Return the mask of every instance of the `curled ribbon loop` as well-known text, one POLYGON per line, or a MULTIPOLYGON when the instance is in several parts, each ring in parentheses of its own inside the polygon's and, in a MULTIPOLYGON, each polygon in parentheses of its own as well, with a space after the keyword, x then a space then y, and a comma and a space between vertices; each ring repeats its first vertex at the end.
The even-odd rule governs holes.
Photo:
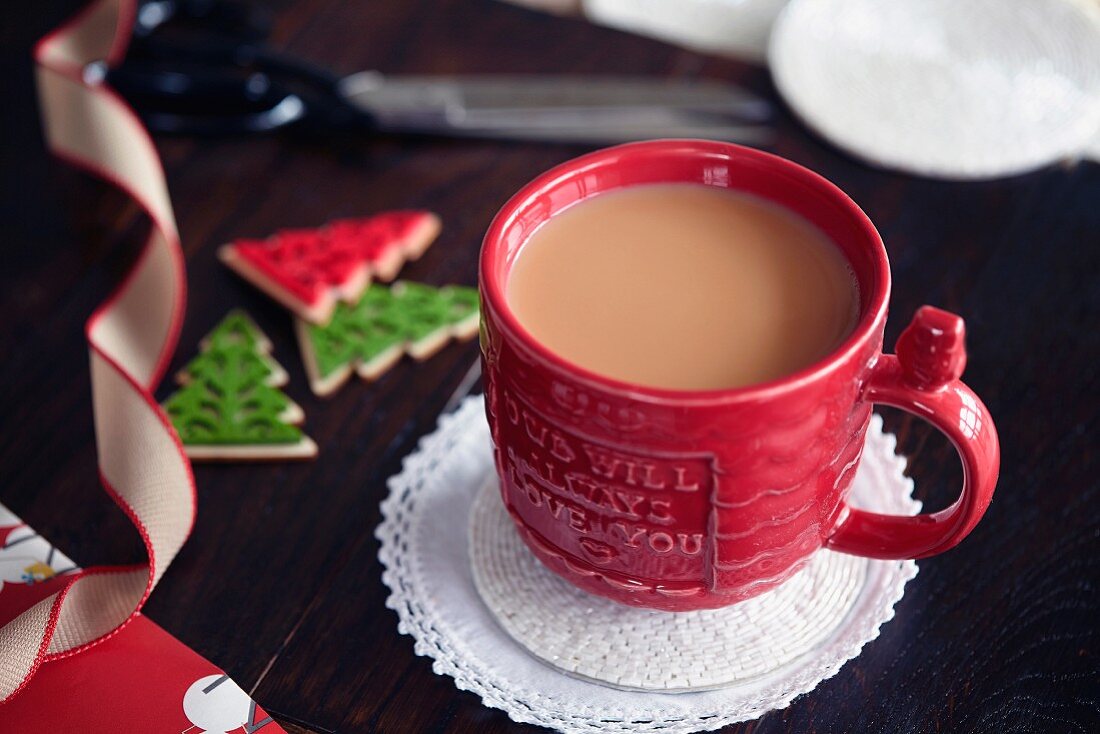
POLYGON ((151 231, 136 264, 110 298, 95 311, 85 326, 91 361, 91 382, 100 477, 105 489, 135 525, 147 549, 148 563, 128 566, 90 568, 72 577, 68 584, 0 629, 0 701, 6 701, 25 687, 41 663, 80 652, 110 636, 134 617, 189 535, 195 516, 195 492, 191 468, 175 431, 152 395, 172 356, 182 322, 186 287, 183 259, 164 174, 152 141, 127 103, 85 69, 94 62, 116 63, 125 51, 135 11, 134 0, 97 0, 66 24, 40 41, 35 50, 39 94, 48 145, 56 155, 117 186, 143 208, 152 221, 151 231))

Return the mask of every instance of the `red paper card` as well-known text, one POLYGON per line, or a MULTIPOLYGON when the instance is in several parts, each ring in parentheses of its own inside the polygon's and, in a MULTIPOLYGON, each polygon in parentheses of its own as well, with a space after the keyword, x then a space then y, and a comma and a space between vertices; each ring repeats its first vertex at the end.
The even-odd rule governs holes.
MULTIPOLYGON (((140 614, 118 633, 84 653, 45 663, 22 692, 0 708, 0 732, 15 734, 46 732, 92 734, 204 734, 286 734, 227 674, 140 614)), ((72 562, 0 504, 0 626, 57 589, 68 575, 78 570, 72 562)))

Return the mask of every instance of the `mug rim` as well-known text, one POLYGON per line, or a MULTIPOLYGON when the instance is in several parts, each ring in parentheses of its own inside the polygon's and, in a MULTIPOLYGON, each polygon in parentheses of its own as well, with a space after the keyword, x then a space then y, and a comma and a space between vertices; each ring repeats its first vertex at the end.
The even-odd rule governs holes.
MULTIPOLYGON (((662 139, 628 143, 598 150, 561 163, 534 178, 510 197, 494 217, 484 237, 479 257, 479 282, 483 298, 482 307, 492 309, 497 325, 512 334, 523 346, 570 378, 610 393, 627 394, 636 399, 675 404, 753 401, 791 390, 822 378, 852 358, 871 339, 884 323, 890 294, 890 269, 886 250, 878 231, 862 209, 836 185, 808 168, 776 155, 732 143, 700 139, 662 139), (687 156, 714 157, 716 153, 730 161, 745 160, 775 169, 786 176, 816 188, 828 197, 856 222, 865 243, 870 243, 872 271, 869 283, 859 282, 860 288, 871 288, 867 305, 849 336, 826 355, 807 366, 779 378, 737 387, 702 390, 687 390, 659 387, 619 379, 596 372, 562 356, 539 341, 519 320, 510 307, 505 296, 506 278, 498 278, 496 264, 504 255, 504 237, 522 207, 565 179, 615 160, 621 163, 633 156, 656 152, 677 152, 687 156)), ((851 259, 841 248, 846 261, 851 259)))

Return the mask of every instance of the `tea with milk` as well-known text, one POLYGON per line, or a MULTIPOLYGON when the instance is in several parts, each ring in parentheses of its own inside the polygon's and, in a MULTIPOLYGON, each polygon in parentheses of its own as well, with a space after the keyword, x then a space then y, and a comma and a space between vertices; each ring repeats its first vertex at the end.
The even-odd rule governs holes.
POLYGON ((544 222, 520 248, 507 282, 507 301, 522 325, 542 344, 574 364, 608 377, 645 386, 682 390, 713 390, 739 387, 781 378, 810 365, 834 350, 852 332, 858 316, 858 287, 840 249, 822 232, 794 212, 752 195, 710 186, 676 183, 628 187, 583 200, 544 222))

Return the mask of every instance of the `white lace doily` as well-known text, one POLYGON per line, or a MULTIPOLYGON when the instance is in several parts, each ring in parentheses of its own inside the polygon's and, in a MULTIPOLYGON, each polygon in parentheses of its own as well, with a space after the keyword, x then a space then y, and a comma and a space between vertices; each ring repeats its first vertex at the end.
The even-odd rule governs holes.
MULTIPOLYGON (((405 462, 402 472, 390 480, 390 495, 382 505, 383 521, 376 533, 381 542, 379 556, 386 569, 382 578, 392 592, 386 604, 399 614, 399 631, 415 638, 415 653, 433 658, 433 671, 452 677, 459 688, 477 693, 486 705, 503 710, 515 721, 541 725, 567 732, 660 732, 671 734, 711 730, 783 707, 833 674, 879 633, 879 627, 893 616, 893 607, 917 570, 915 563, 841 558, 841 567, 860 568, 857 594, 840 593, 848 608, 831 630, 810 634, 817 643, 778 666, 752 662, 745 651, 746 677, 738 677, 731 686, 709 691, 668 693, 622 690, 568 675, 537 659, 505 632, 479 596, 471 570, 467 523, 479 491, 494 472, 482 398, 469 398, 454 414, 443 416, 438 427, 405 462)), ((913 484, 903 476, 904 461, 894 455, 894 438, 882 432, 880 419, 875 416, 853 492, 857 505, 882 511, 916 513, 920 504, 909 497, 913 484)), ((815 558, 804 573, 787 583, 804 583, 820 560, 815 558)), ((476 509, 491 518, 494 506, 486 501, 476 509)), ((605 601, 576 593, 592 607, 605 601)), ((496 524, 497 538, 504 542, 506 524, 496 524)), ((733 634, 723 644, 734 650, 738 642, 733 634)), ((625 614, 639 612, 616 605, 625 614)), ((783 586, 769 594, 788 593, 783 586)), ((756 605, 769 604, 766 594, 756 605)), ((696 614, 729 614, 730 610, 696 614)))
POLYGON ((794 111, 825 138, 870 163, 920 174, 955 179, 987 178, 1023 172, 1061 160, 1100 154, 1100 11, 1091 0, 792 0, 776 20, 767 57, 776 86, 794 111))

